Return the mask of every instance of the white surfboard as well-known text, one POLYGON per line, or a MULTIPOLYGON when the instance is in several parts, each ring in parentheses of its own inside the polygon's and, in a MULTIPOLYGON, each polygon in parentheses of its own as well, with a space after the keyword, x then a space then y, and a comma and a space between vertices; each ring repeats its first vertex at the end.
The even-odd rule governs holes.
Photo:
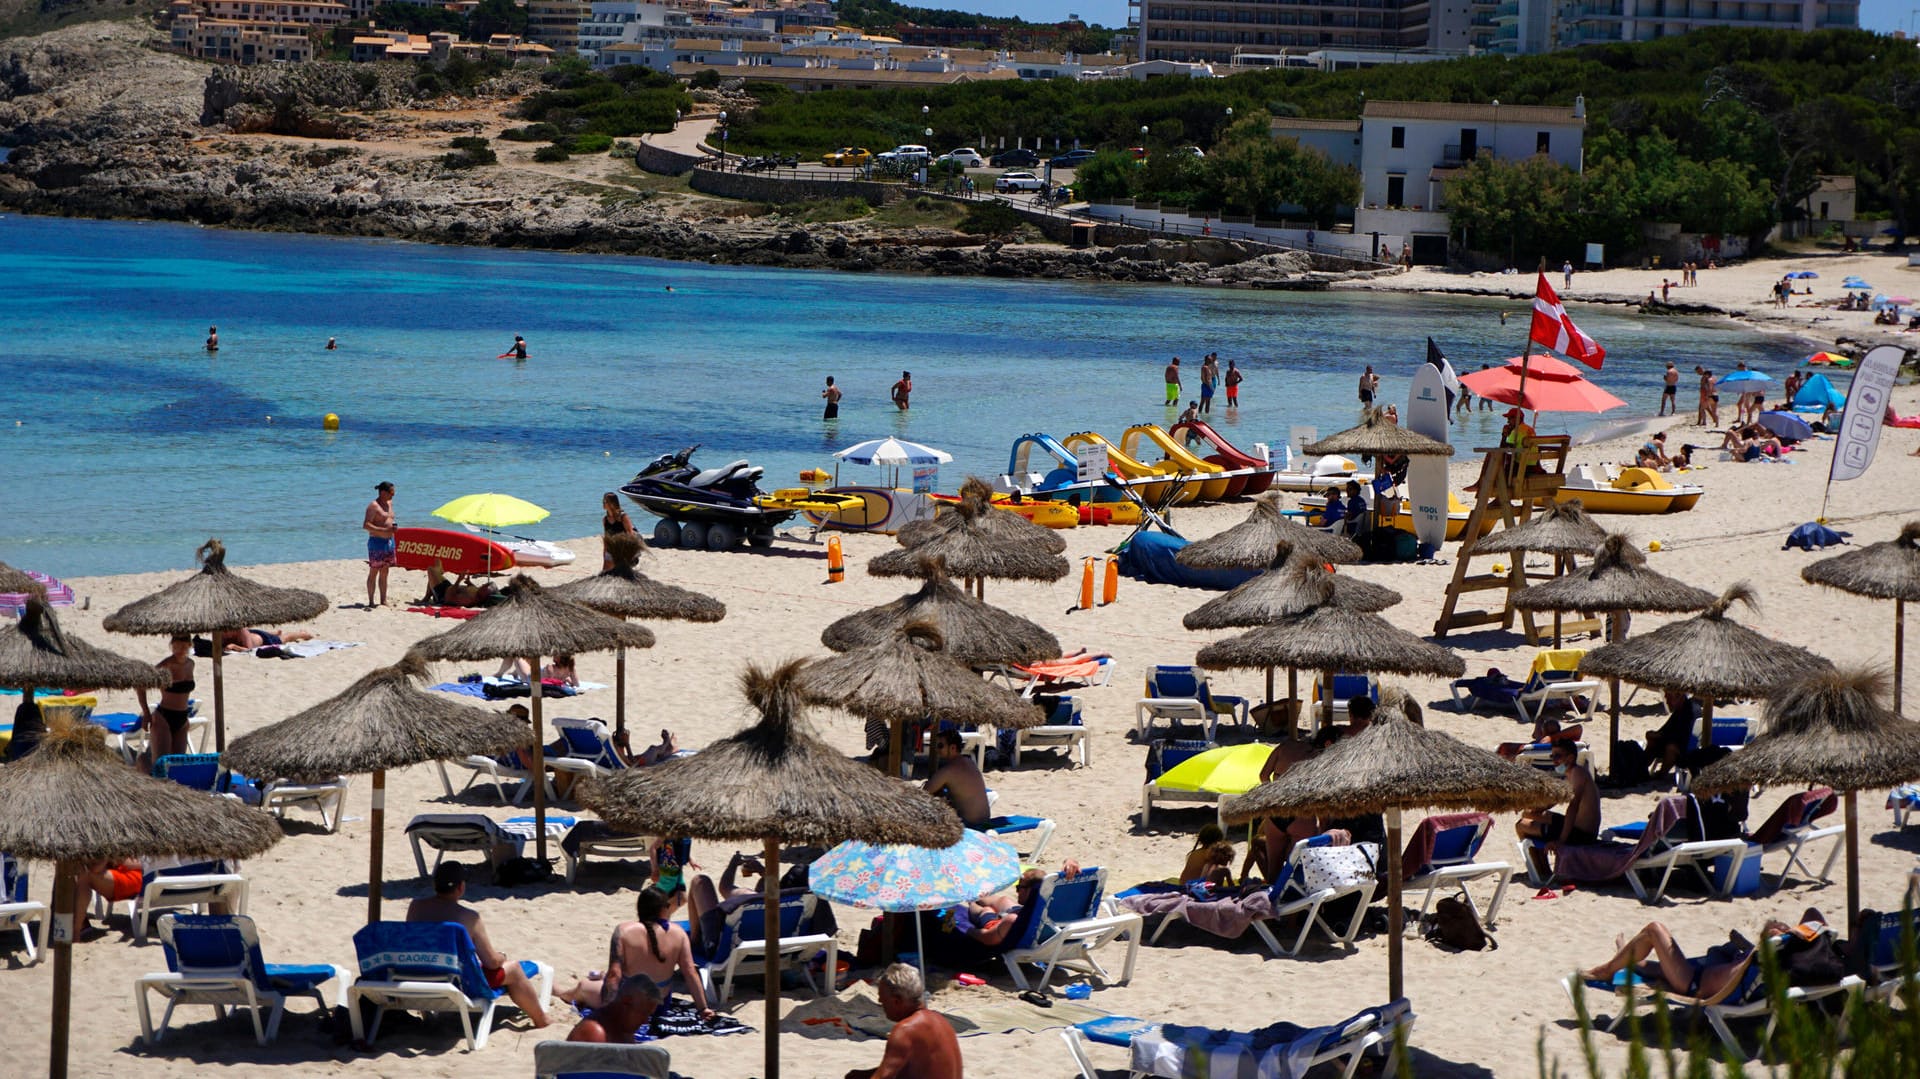
MULTIPOLYGON (((1410 510, 1416 536, 1420 543, 1437 549, 1444 543, 1448 518, 1448 478, 1447 457, 1420 454, 1411 458, 1407 481, 1410 510)), ((1413 379, 1403 426, 1409 430, 1441 442, 1448 441, 1448 408, 1441 374, 1437 368, 1423 362, 1413 379)))

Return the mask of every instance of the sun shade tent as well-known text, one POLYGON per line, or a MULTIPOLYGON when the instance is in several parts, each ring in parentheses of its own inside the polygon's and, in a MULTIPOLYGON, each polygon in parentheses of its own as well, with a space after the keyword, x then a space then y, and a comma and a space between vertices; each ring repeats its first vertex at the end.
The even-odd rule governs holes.
POLYGON ((1804 580, 1876 599, 1892 599, 1895 603, 1892 703, 1895 715, 1903 715, 1904 631, 1904 604, 1910 601, 1920 601, 1920 521, 1910 521, 1904 524, 1895 540, 1876 543, 1813 563, 1801 571, 1804 580))
POLYGON ((1859 911, 1857 791, 1887 788, 1920 779, 1920 725, 1904 721, 1884 705, 1888 687, 1884 675, 1874 671, 1825 669, 1779 686, 1765 702, 1766 729, 1749 744, 1700 771, 1692 780, 1691 789, 1704 795, 1759 786, 1826 785, 1843 793, 1847 870, 1848 925, 1854 924, 1859 911))
POLYGON ((833 622, 820 635, 823 645, 840 653, 887 642, 903 627, 914 622, 928 622, 940 633, 945 651, 957 662, 968 665, 1029 663, 1058 658, 1062 651, 1057 638, 1038 624, 966 595, 935 561, 920 589, 887 604, 849 615, 833 622))
MULTIPOLYGON (((547 594, 567 600, 614 617, 711 623, 723 619, 726 607, 712 597, 650 579, 635 568, 639 557, 648 547, 637 534, 623 533, 607 538, 604 545, 612 566, 595 575, 549 588, 547 594)), ((625 689, 626 685, 626 647, 616 647, 616 732, 626 731, 625 689)))
POLYGON ((1221 533, 1186 545, 1175 556, 1179 563, 1191 568, 1212 570, 1263 569, 1274 560, 1277 544, 1285 543, 1304 556, 1320 562, 1347 563, 1359 562, 1364 553, 1348 539, 1302 525, 1282 516, 1279 493, 1270 492, 1259 497, 1245 519, 1221 533))
MULTIPOLYGON (((0 769, 0 848, 19 858, 54 862, 52 914, 54 959, 49 1074, 57 1079, 67 1076, 72 979, 74 877, 80 866, 98 860, 174 856, 239 859, 256 855, 280 839, 279 823, 266 813, 174 783, 140 775, 106 747, 104 729, 57 716, 32 754, 0 769)), ((20 623, 0 634, 0 685, 21 688, 29 701, 34 688, 160 688, 167 676, 154 666, 93 647, 63 633, 54 614, 37 597, 30 600, 20 623)))
POLYGON ((1581 664, 1582 673, 1618 678, 1655 689, 1681 691, 1703 699, 1700 745, 1709 745, 1714 700, 1766 695, 1788 681, 1832 668, 1828 660, 1799 647, 1782 643, 1727 619, 1727 610, 1737 601, 1753 606, 1756 594, 1749 585, 1742 583, 1729 587, 1698 616, 1668 624, 1631 640, 1613 642, 1587 653, 1581 664))
POLYGON ((280 625, 311 620, 328 609, 330 600, 319 592, 264 585, 232 573, 224 564, 225 546, 217 539, 209 539, 195 554, 202 564, 199 572, 152 595, 122 607, 104 620, 106 630, 131 635, 211 634, 216 751, 225 750, 222 633, 262 625, 280 625))
MULTIPOLYGON (((1515 607, 1526 610, 1553 611, 1557 617, 1568 612, 1624 612, 1683 613, 1707 609, 1715 600, 1712 594, 1647 569, 1647 559, 1624 534, 1605 535, 1591 563, 1553 580, 1520 590, 1511 598, 1515 607)), ((1619 740, 1619 678, 1610 678, 1610 746, 1619 740)), ((1616 643, 1625 637, 1616 618, 1616 643)))
POLYGON ((899 775, 903 755, 902 732, 905 723, 928 718, 955 723, 1015 731, 1044 724, 1048 715, 1037 704, 991 684, 957 663, 946 653, 940 632, 929 623, 914 622, 900 628, 890 641, 806 663, 796 678, 796 688, 807 703, 835 706, 859 716, 886 722, 890 729, 888 775, 899 775))
POLYGON ((1224 799, 1219 813, 1227 825, 1248 823, 1261 818, 1304 816, 1342 818, 1382 812, 1387 815, 1389 999, 1402 996, 1401 810, 1410 808, 1463 809, 1502 812, 1539 808, 1567 800, 1567 784, 1436 731, 1414 725, 1402 716, 1382 710, 1363 732, 1340 740, 1318 756, 1293 765, 1283 775, 1241 796, 1224 799))
POLYGON ((453 630, 416 642, 411 652, 425 660, 472 661, 524 657, 529 663, 533 744, 531 769, 534 779, 537 859, 546 861, 544 735, 539 674, 543 655, 572 655, 621 647, 650 647, 656 642, 651 630, 613 618, 579 604, 551 596, 527 575, 516 575, 508 588, 506 601, 489 608, 453 630))
POLYGON ((767 945, 766 960, 765 1075, 778 1079, 779 852, 781 845, 835 846, 847 840, 945 849, 960 840, 963 827, 951 809, 931 795, 848 758, 817 739, 806 726, 799 680, 803 662, 793 659, 771 670, 750 666, 740 675, 739 686, 759 718, 754 724, 689 756, 585 782, 582 801, 614 827, 643 834, 764 843, 767 945))
POLYGON ((524 746, 531 736, 528 728, 512 716, 476 708, 421 688, 426 671, 424 660, 410 654, 394 666, 375 669, 337 695, 291 717, 237 738, 224 756, 223 764, 253 778, 319 782, 338 775, 372 774, 368 924, 380 921, 383 885, 385 771, 419 763, 468 755, 502 753, 524 746))

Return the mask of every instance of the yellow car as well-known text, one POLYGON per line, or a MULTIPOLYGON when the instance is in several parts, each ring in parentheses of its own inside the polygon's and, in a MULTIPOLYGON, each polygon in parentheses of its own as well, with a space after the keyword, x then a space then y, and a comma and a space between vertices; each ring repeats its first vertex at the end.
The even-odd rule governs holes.
POLYGON ((833 152, 822 155, 822 165, 829 167, 865 167, 871 160, 873 155, 867 148, 845 147, 833 152))

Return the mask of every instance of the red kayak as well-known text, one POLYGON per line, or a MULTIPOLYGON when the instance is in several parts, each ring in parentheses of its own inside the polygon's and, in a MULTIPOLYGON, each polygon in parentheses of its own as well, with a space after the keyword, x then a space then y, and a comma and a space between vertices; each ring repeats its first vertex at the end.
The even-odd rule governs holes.
POLYGON ((1268 490, 1273 481, 1273 474, 1266 461, 1239 450, 1204 421, 1197 420, 1178 423, 1169 429, 1169 433, 1178 440, 1204 442, 1216 451, 1205 456, 1204 460, 1228 469, 1258 468, 1264 471, 1253 475, 1232 478, 1226 497, 1261 494, 1268 490))

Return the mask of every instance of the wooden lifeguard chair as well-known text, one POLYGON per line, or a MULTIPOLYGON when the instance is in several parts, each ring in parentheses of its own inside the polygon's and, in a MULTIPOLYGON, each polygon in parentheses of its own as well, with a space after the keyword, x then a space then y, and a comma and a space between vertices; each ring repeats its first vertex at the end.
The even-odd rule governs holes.
MULTIPOLYGON (((1501 553, 1510 563, 1502 573, 1470 574, 1471 550, 1491 519, 1495 528, 1512 528, 1529 520, 1537 506, 1554 497, 1562 484, 1570 436, 1535 436, 1520 450, 1505 446, 1474 449, 1485 456, 1471 511, 1455 558, 1455 571, 1433 631, 1438 638, 1453 630, 1496 623, 1510 631, 1518 614, 1526 640, 1537 647, 1545 638, 1530 611, 1517 611, 1512 602, 1513 593, 1534 582, 1552 580, 1570 568, 1571 558, 1556 555, 1552 572, 1528 572, 1524 550, 1501 553), (1507 592, 1499 608, 1459 609, 1463 594, 1503 589, 1507 592)), ((1597 618, 1560 623, 1561 633, 1597 630, 1597 618)))

